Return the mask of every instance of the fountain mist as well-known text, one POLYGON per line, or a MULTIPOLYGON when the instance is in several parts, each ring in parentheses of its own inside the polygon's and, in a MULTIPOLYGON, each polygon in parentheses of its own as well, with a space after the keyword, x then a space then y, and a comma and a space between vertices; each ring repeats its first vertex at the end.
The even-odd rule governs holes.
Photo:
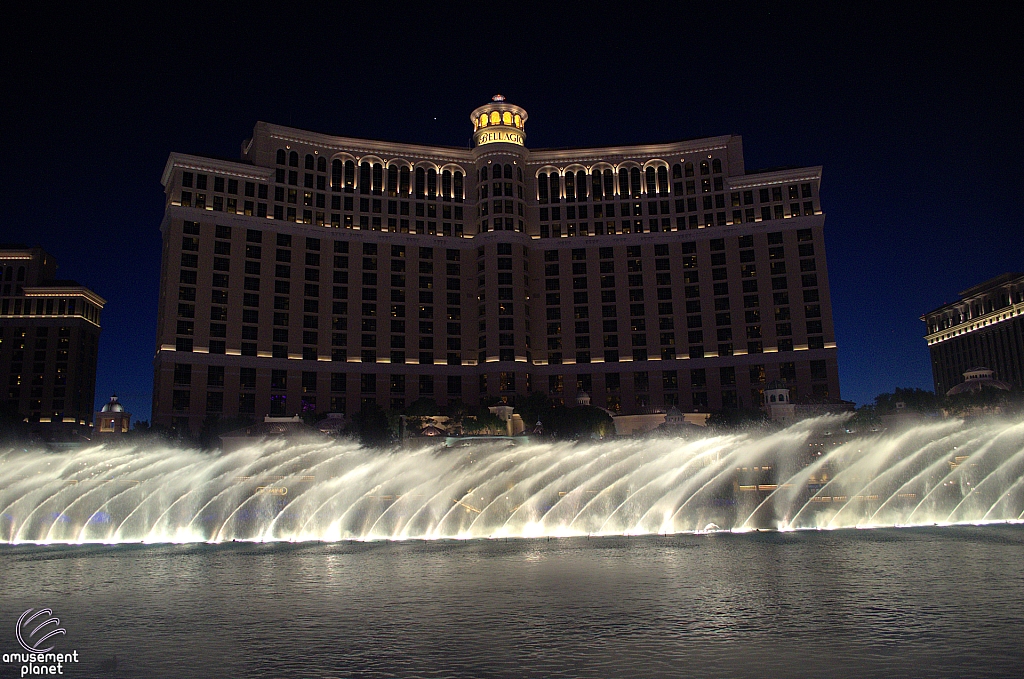
POLYGON ((709 530, 798 529, 1020 521, 1024 512, 1024 422, 965 423, 946 419, 897 432, 833 437, 824 432, 842 428, 840 419, 826 417, 804 421, 772 434, 741 433, 700 437, 572 443, 529 442, 509 448, 507 442, 488 442, 460 448, 378 451, 347 441, 325 443, 265 442, 223 456, 145 444, 137 447, 95 447, 74 452, 12 451, 0 454, 0 541, 10 543, 217 542, 235 540, 346 540, 517 537, 697 532, 709 530))

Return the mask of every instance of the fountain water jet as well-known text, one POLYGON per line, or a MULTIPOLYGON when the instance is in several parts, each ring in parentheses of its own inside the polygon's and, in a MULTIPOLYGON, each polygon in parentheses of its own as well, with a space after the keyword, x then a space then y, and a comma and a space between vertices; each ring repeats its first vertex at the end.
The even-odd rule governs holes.
POLYGON ((709 433, 702 437, 570 443, 533 442, 509 448, 503 442, 456 449, 370 450, 348 440, 331 443, 263 442, 222 456, 160 446, 94 447, 74 452, 0 451, 0 541, 8 543, 181 542, 419 539, 671 533, 719 530, 838 528, 859 526, 1018 521, 1024 517, 1024 422, 944 420, 891 433, 824 437, 840 423, 834 416, 800 422, 774 433, 709 433), (835 444, 823 455, 812 454, 822 443, 835 444))

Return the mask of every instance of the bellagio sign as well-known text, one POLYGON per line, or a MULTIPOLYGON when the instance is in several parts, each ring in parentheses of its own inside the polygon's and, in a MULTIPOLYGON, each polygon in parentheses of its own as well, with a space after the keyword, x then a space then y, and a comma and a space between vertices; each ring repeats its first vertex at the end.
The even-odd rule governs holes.
POLYGON ((523 135, 519 132, 498 130, 492 131, 488 130, 479 132, 477 138, 477 145, 481 145, 500 142, 517 144, 518 145, 524 145, 523 135))

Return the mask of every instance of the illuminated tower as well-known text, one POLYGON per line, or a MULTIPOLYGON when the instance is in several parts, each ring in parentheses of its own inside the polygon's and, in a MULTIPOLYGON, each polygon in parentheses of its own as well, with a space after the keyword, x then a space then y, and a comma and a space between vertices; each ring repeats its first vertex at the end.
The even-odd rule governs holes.
POLYGON ((495 94, 492 98, 491 102, 474 110, 470 117, 474 127, 473 144, 474 148, 497 143, 521 147, 525 147, 525 123, 528 117, 527 112, 520 107, 506 102, 505 97, 500 94, 495 94))
POLYGON ((528 152, 525 146, 525 122, 528 116, 524 109, 506 102, 502 95, 496 94, 490 103, 474 110, 470 116, 474 126, 473 143, 473 156, 476 174, 478 210, 478 233, 490 231, 526 231, 526 213, 523 168, 528 152))
MULTIPOLYGON (((524 128, 528 116, 525 110, 508 102, 498 93, 489 103, 474 110, 471 115, 474 128, 473 143, 477 212, 477 233, 510 232, 507 236, 483 239, 478 301, 483 311, 478 348, 488 350, 480 353, 499 361, 526 363, 529 355, 529 322, 524 312, 529 295, 524 275, 514 275, 528 270, 527 208, 524 167, 528 159, 524 128)), ((503 370, 497 373, 498 383, 488 385, 486 377, 480 379, 480 393, 494 395, 525 388, 518 381, 526 379, 525 375, 516 376, 516 371, 503 370)))

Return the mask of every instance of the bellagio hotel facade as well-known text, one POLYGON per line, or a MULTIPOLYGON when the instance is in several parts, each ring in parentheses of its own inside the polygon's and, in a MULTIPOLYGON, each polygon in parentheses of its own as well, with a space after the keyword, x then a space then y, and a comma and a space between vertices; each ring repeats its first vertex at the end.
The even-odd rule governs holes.
POLYGON ((642 413, 675 406, 684 412, 758 408, 767 382, 785 379, 795 401, 840 397, 819 195, 821 167, 746 172, 740 137, 729 135, 669 143, 561 150, 531 150, 525 145, 527 112, 498 96, 472 112, 472 148, 439 147, 339 137, 259 122, 236 162, 172 152, 161 179, 166 191, 153 410, 154 423, 197 432, 205 418, 357 412, 368 401, 399 412, 421 397, 439 403, 505 400, 538 391, 571 405, 582 391, 613 413, 642 413))

